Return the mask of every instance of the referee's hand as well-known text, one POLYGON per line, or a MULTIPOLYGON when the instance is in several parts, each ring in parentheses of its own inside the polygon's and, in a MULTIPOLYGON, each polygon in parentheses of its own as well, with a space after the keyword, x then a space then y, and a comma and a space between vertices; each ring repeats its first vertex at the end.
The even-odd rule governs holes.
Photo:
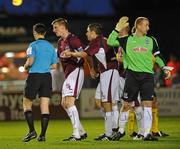
POLYGON ((24 68, 24 70, 28 71, 26 72, 29 73, 30 66, 28 64, 28 67, 25 63, 24 68))

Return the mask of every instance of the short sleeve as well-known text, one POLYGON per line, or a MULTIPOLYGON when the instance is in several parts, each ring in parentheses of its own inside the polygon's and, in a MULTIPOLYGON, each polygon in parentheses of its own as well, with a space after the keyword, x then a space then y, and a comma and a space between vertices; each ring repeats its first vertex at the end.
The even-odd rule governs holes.
POLYGON ((27 50, 26 49, 26 53, 27 57, 35 57, 35 46, 31 44, 30 44, 27 50))

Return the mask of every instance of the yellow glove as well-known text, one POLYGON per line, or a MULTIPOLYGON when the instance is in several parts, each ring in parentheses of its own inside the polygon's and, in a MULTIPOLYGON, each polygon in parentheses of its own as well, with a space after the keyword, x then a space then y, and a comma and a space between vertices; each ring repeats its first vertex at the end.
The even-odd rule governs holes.
POLYGON ((124 16, 120 18, 118 23, 116 25, 115 30, 119 31, 119 32, 124 28, 128 26, 129 26, 128 20, 130 19, 126 16, 124 16))

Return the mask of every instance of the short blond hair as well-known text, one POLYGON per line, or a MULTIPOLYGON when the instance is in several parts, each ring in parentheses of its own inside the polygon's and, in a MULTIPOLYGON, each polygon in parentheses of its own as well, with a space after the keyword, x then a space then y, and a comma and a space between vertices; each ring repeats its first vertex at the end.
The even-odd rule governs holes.
POLYGON ((54 19, 56 20, 52 21, 51 25, 54 25, 56 22, 60 24, 65 26, 67 30, 68 28, 68 23, 66 19, 62 18, 57 18, 59 19, 54 19))

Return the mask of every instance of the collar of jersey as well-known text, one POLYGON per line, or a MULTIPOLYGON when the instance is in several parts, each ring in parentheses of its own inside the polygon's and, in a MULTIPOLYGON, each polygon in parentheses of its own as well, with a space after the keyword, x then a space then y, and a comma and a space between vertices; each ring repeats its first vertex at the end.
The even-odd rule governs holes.
POLYGON ((133 37, 136 39, 141 40, 146 38, 146 36, 139 37, 135 34, 133 34, 133 37))

